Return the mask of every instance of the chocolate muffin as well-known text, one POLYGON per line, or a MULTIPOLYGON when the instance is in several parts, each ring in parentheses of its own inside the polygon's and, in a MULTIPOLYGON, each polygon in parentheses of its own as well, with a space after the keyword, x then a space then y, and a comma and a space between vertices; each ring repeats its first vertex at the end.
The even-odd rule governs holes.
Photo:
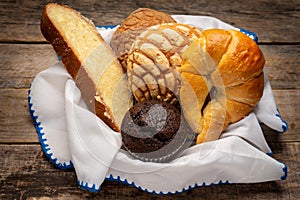
POLYGON ((123 148, 136 158, 146 161, 163 162, 168 161, 178 153, 189 146, 192 142, 195 135, 188 126, 183 117, 179 108, 166 102, 164 102, 157 100, 148 100, 136 104, 127 112, 122 122, 121 129, 123 144, 123 148))

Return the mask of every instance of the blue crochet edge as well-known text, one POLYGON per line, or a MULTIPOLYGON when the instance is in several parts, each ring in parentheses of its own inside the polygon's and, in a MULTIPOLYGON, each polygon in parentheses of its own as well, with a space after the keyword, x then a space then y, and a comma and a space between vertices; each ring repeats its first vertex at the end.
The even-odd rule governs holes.
POLYGON ((257 43, 258 43, 258 36, 253 32, 249 31, 245 29, 239 28, 239 31, 245 34, 251 38, 257 43))
MULTIPOLYGON (((46 134, 43 131, 43 127, 41 126, 41 122, 38 122, 38 116, 35 115, 35 110, 31 107, 33 107, 33 103, 31 101, 31 90, 30 88, 28 91, 28 107, 30 115, 33 121, 34 126, 36 130, 40 143, 43 151, 46 156, 53 164, 56 167, 63 170, 73 168, 73 164, 71 160, 70 162, 69 160, 70 164, 65 163, 61 163, 57 161, 59 159, 55 158, 52 158, 53 153, 48 153, 49 150, 51 150, 50 146, 47 144, 46 143, 47 139, 42 137, 46 134)), ((30 87, 31 89, 31 84, 30 83, 30 87)))
POLYGON ((279 109, 277 109, 277 114, 274 115, 279 118, 281 120, 282 124, 282 131, 276 131, 279 133, 283 133, 287 131, 288 129, 288 123, 282 118, 280 114, 279 109))
POLYGON ((119 176, 116 177, 118 178, 114 178, 112 174, 109 174, 111 175, 104 180, 114 181, 130 186, 132 186, 142 191, 150 193, 156 195, 165 195, 180 194, 196 188, 209 186, 218 185, 235 184, 226 180, 228 181, 223 181, 221 180, 217 183, 206 184, 204 181, 201 185, 197 183, 196 183, 193 185, 189 185, 187 189, 185 188, 184 188, 180 191, 168 192, 164 193, 163 191, 158 191, 160 192, 154 191, 156 190, 151 191, 145 188, 143 188, 140 186, 136 185, 134 181, 133 180, 130 184, 127 179, 121 180, 121 177, 119 176))
POLYGON ((119 25, 105 25, 101 26, 97 26, 95 27, 99 28, 112 29, 118 26, 119 25))
POLYGON ((272 151, 265 153, 270 156, 274 155, 273 154, 273 152, 272 151))
POLYGON ((284 166, 282 169, 282 170, 284 173, 284 175, 280 177, 282 179, 280 180, 285 180, 287 178, 288 174, 288 169, 285 163, 281 162, 284 166))
POLYGON ((93 186, 91 187, 90 188, 87 182, 85 182, 78 180, 77 183, 79 187, 80 188, 87 191, 95 193, 99 192, 101 190, 101 186, 99 186, 99 189, 98 187, 97 189, 95 184, 91 185, 93 186))
MULTIPOLYGON (((130 184, 127 179, 123 180, 122 181, 120 176, 118 176, 115 179, 111 173, 110 176, 104 180, 115 181, 116 181, 123 184, 135 187, 136 188, 145 192, 146 192, 157 195, 165 195, 180 194, 196 188, 209 186, 218 185, 223 185, 234 184, 233 182, 225 181, 220 180, 218 183, 214 183, 206 184, 204 181, 201 186, 197 183, 196 182, 193 186, 191 185, 186 189, 187 188, 183 188, 181 191, 169 192, 165 193, 161 191, 158 192, 154 190, 152 191, 147 190, 149 189, 144 189, 140 186, 136 185, 134 181, 133 180, 130 184)), ((284 175, 280 177, 281 180, 285 180, 287 178, 288 174, 288 170, 286 164, 282 162, 279 163, 283 164, 282 170, 284 173, 284 175)))

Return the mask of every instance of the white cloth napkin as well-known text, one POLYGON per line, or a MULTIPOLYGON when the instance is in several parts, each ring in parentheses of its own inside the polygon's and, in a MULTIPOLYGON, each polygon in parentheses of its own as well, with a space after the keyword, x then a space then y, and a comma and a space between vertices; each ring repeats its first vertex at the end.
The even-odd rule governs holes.
MULTIPOLYGON (((95 192, 99 191, 104 180, 117 180, 134 186, 148 192, 159 194, 168 194, 182 192, 198 186, 227 183, 249 183, 285 179, 287 175, 286 165, 271 157, 271 151, 265 139, 259 123, 263 123, 279 132, 284 132, 287 128, 287 123, 281 118, 276 105, 268 79, 266 77, 263 97, 253 112, 239 122, 232 124, 224 131, 219 140, 196 145, 186 150, 177 158, 169 163, 158 163, 144 162, 134 159, 124 151, 120 149, 121 145, 121 134, 113 131, 101 120, 88 110, 86 105, 81 97, 81 93, 70 76, 65 69, 62 63, 58 63, 39 73, 32 82, 28 97, 29 107, 41 144, 46 156, 59 168, 64 169, 74 167, 76 172, 79 186, 87 190, 95 192)), ((205 29, 210 28, 237 29, 221 21, 210 17, 174 15, 175 20, 205 29)), ((99 31, 108 43, 115 28, 98 28, 99 31)), ((257 38, 250 32, 246 32, 250 37, 257 38)))

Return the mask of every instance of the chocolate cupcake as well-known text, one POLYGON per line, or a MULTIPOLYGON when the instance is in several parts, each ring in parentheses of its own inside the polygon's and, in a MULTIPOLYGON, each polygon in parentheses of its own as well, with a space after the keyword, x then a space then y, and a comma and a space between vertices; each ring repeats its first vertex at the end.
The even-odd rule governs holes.
POLYGON ((161 162, 166 162, 171 160, 177 154, 191 145, 195 135, 185 121, 179 108, 166 102, 164 102, 157 100, 148 100, 136 104, 127 112, 122 122, 121 129, 123 144, 123 148, 129 152, 134 157, 144 161, 161 162))

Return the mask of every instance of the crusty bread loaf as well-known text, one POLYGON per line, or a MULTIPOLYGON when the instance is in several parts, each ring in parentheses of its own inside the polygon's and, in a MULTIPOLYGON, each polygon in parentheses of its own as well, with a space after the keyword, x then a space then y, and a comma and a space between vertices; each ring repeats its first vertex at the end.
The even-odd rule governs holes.
POLYGON ((113 129, 119 133, 121 122, 126 112, 132 105, 131 96, 127 87, 127 82, 126 77, 122 68, 116 57, 111 49, 97 31, 93 23, 78 12, 66 6, 55 4, 48 4, 44 10, 41 19, 41 31, 46 39, 51 43, 58 55, 60 55, 67 70, 73 78, 80 90, 85 101, 90 109, 113 129))
POLYGON ((127 69, 127 56, 133 42, 139 34, 149 27, 155 25, 165 23, 172 23, 176 22, 169 14, 151 9, 147 8, 139 8, 131 13, 120 25, 114 33, 111 40, 110 44, 113 49, 118 57, 124 69, 127 69))
POLYGON ((227 31, 218 29, 211 29, 203 32, 203 34, 189 46, 183 55, 184 63, 178 70, 181 72, 182 80, 180 95, 180 101, 185 117, 193 129, 198 132, 197 143, 218 139, 222 131, 231 123, 237 122, 251 112, 262 96, 264 85, 264 79, 263 68, 265 60, 261 51, 255 42, 250 38, 241 32, 232 30, 227 31), (211 99, 208 104, 204 103, 207 99, 211 99), (199 88, 205 88, 200 90, 199 88))

